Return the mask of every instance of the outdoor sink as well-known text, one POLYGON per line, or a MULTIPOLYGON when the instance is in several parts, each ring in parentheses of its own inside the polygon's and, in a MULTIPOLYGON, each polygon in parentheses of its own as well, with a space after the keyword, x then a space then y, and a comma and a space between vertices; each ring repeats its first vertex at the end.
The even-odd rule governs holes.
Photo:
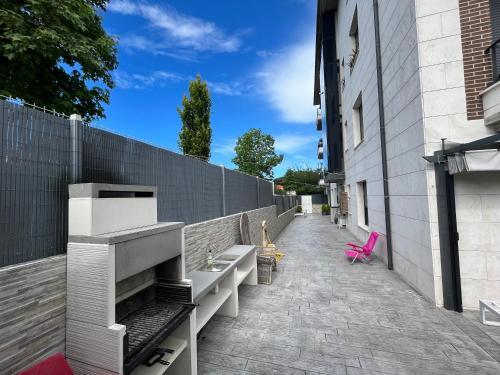
POLYGON ((207 272, 220 272, 224 271, 227 267, 231 265, 231 263, 230 262, 215 260, 212 266, 205 265, 199 268, 198 267, 198 271, 207 272))
POLYGON ((216 261, 222 260, 225 261, 233 261, 237 259, 239 257, 236 255, 231 255, 227 254, 227 255, 224 254, 218 257, 217 257, 216 261))

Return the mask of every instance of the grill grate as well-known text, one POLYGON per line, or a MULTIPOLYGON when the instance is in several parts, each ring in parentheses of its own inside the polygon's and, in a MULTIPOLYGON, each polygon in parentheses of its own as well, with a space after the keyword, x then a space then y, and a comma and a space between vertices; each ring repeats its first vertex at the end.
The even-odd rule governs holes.
POLYGON ((125 355, 127 356, 139 350, 148 342, 184 309, 184 305, 159 299, 154 299, 137 310, 125 317, 120 323, 126 326, 128 338, 128 351, 125 355))

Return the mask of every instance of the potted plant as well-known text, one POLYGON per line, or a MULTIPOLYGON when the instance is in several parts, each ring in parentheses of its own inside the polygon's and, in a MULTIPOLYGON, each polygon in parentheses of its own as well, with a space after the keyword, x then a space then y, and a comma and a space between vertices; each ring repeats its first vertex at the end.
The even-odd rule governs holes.
POLYGON ((323 216, 329 215, 330 213, 330 209, 329 205, 325 204, 324 203, 321 207, 321 211, 323 216))
POLYGON ((302 206, 300 205, 299 204, 296 208, 296 213, 302 213, 302 206))

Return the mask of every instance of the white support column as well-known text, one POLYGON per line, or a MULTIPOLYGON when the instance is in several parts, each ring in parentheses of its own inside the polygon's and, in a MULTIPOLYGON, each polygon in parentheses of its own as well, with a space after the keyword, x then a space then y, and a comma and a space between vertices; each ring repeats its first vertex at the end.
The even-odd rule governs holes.
POLYGON ((220 308, 217 312, 217 315, 227 316, 236 318, 239 312, 238 299, 238 288, 236 278, 236 268, 219 284, 220 288, 229 289, 232 291, 231 295, 226 301, 220 308))

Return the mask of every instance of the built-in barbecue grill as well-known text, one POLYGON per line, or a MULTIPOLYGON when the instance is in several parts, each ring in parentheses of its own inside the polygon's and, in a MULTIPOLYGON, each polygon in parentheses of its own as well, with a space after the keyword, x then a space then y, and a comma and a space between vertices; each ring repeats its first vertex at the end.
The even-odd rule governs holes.
POLYGON ((191 364, 195 355, 192 310, 194 310, 191 281, 185 279, 183 245, 183 223, 158 223, 156 217, 156 188, 150 187, 97 184, 70 185, 69 218, 67 317, 67 356, 76 374, 139 374, 176 373, 189 374, 191 364))
POLYGON ((128 374, 139 365, 147 361, 155 354, 160 345, 187 317, 194 307, 190 300, 191 288, 182 288, 180 284, 165 283, 160 281, 133 296, 132 299, 144 300, 141 304, 130 309, 127 305, 128 299, 116 305, 117 316, 120 312, 126 316, 118 322, 126 327, 126 334, 124 338, 124 373, 128 374), (171 290, 187 289, 189 293, 171 294, 171 290))

